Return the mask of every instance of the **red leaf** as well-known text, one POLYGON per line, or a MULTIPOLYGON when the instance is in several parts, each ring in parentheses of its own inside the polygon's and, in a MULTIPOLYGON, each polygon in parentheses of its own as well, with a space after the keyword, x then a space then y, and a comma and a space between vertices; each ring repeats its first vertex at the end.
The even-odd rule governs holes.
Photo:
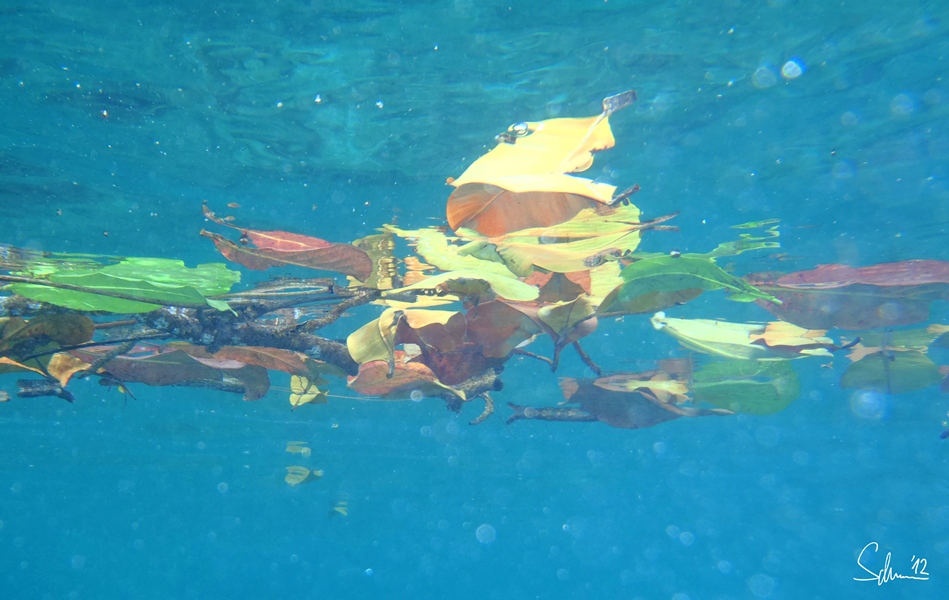
MULTIPOLYGON (((373 266, 372 261, 366 252, 348 244, 336 244, 328 243, 324 246, 307 250, 289 251, 267 248, 253 248, 241 246, 217 234, 202 229, 201 235, 212 240, 217 248, 227 259, 254 270, 263 270, 276 266, 290 265, 338 272, 364 280, 370 276, 373 266)), ((271 247, 278 244, 273 240, 268 240, 271 247)), ((273 234, 281 232, 253 232, 273 234)), ((291 245, 297 242, 286 242, 291 245)), ((251 232, 247 230, 248 237, 251 232)))
POLYGON ((949 262, 933 260, 913 260, 856 268, 843 265, 822 265, 815 269, 792 273, 775 278, 767 274, 749 275, 751 283, 782 300, 781 305, 759 300, 758 304, 779 318, 809 329, 828 329, 835 327, 846 329, 868 329, 885 326, 900 326, 922 322, 929 318, 929 305, 933 300, 949 298, 949 262))

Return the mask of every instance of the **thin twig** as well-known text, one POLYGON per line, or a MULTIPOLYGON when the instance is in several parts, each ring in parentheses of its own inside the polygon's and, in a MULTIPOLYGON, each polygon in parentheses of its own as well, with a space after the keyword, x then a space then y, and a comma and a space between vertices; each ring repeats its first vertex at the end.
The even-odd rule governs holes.
POLYGON ((574 341, 572 345, 582 360, 598 377, 602 375, 602 372, 600 368, 585 352, 580 345, 578 341, 574 341))

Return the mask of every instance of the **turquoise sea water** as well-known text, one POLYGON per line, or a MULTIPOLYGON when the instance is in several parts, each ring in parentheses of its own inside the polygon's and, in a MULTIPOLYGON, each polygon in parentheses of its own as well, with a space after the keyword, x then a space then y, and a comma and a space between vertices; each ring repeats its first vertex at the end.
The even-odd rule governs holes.
MULTIPOLYGON (((624 187, 642 185, 634 200, 649 219, 678 210, 680 232, 646 233, 642 250, 704 252, 736 236, 730 225, 780 218, 782 260, 749 253, 730 260, 734 272, 805 269, 828 262, 857 266, 920 258, 948 260, 949 8, 938 2, 601 2, 176 2, 19 3, 3 0, 0 14, 0 243, 39 250, 176 258, 193 265, 221 258, 203 237, 201 203, 239 202, 241 223, 260 229, 284 229, 345 243, 397 218, 404 228, 444 224, 447 176, 455 177, 494 144, 494 135, 516 121, 596 115, 604 96, 636 88, 640 101, 611 118, 617 147, 598 156, 589 176, 624 187)), ((553 405, 561 400, 557 376, 591 376, 577 356, 567 352, 556 376, 541 362, 515 358, 507 364, 496 416, 472 428, 481 404, 453 415, 440 400, 383 403, 340 399, 290 412, 284 391, 250 404, 218 391, 132 386, 135 401, 86 379, 69 385, 78 401, 15 398, 0 406, 0 598, 945 598, 949 587, 949 441, 939 439, 949 402, 936 388, 878 398, 871 411, 838 383, 848 361, 796 361, 803 394, 789 408, 772 416, 682 419, 641 430, 612 429, 604 424, 522 421, 506 426, 507 403, 553 405), (929 581, 859 582, 858 552, 871 541, 881 544, 873 568, 891 551, 893 570, 909 575, 915 558, 926 558, 929 581), (321 480, 291 488, 283 479, 291 463, 325 471, 321 480), (309 458, 285 453, 289 440, 309 441, 309 458), (350 514, 329 518, 331 508, 346 500, 350 514)), ((584 348, 607 370, 636 370, 654 359, 685 355, 673 339, 655 332, 646 316, 626 316, 585 339, 584 348)), ((727 302, 718 291, 668 313, 680 317, 765 321, 770 315, 753 305, 727 302)), ((381 310, 364 306, 324 333, 341 339, 381 310)), ((930 323, 949 323, 946 302, 935 302, 930 323)), ((16 375, 1 375, 0 390, 15 391, 16 375)), ((931 359, 945 365, 949 351, 933 349, 931 359)))

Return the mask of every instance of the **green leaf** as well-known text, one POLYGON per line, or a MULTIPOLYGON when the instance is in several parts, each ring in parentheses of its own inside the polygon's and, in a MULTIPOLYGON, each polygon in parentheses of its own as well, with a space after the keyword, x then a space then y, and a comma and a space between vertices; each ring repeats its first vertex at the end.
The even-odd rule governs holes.
POLYGON ((160 305, 152 304, 104 296, 95 293, 66 290, 39 285, 29 284, 14 284, 8 288, 14 293, 30 299, 80 311, 99 311, 126 314, 150 312, 162 307, 160 305))
POLYGON ((174 287, 191 287, 204 296, 222 295, 228 293, 233 285, 240 281, 240 272, 229 269, 224 263, 210 263, 200 264, 194 268, 189 268, 180 260, 153 258, 137 258, 133 257, 124 259, 121 263, 101 268, 99 272, 105 274, 126 279, 147 281, 157 286, 167 285, 174 287))
POLYGON ((766 415, 779 412, 791 404, 800 395, 800 386, 796 372, 787 362, 767 362, 743 360, 710 363, 693 374, 693 392, 695 400, 704 402, 739 413, 758 415, 766 415))
POLYGON ((672 293, 693 289, 713 290, 725 289, 733 292, 731 299, 744 302, 759 299, 780 303, 778 299, 756 288, 745 281, 726 272, 709 260, 704 258, 681 256, 663 256, 641 260, 631 264, 622 270, 621 276, 625 282, 620 289, 610 311, 614 311, 626 304, 635 304, 641 296, 655 292, 672 293))
POLYGON ((926 388, 939 383, 942 379, 938 366, 922 353, 917 351, 888 351, 871 354, 850 365, 842 377, 841 386, 845 388, 876 389, 892 394, 899 394, 926 388))
POLYGON ((225 301, 206 300, 205 295, 225 294, 240 277, 239 272, 230 270, 222 263, 203 264, 193 269, 186 267, 182 261, 150 258, 125 258, 122 262, 95 270, 64 270, 53 272, 48 276, 49 281, 83 288, 83 291, 68 290, 33 284, 15 284, 9 287, 12 292, 28 298, 76 310, 121 313, 140 313, 153 311, 164 305, 196 305, 207 304, 219 310, 230 310, 225 301), (95 293, 99 291, 134 297, 134 299, 119 298, 95 293))

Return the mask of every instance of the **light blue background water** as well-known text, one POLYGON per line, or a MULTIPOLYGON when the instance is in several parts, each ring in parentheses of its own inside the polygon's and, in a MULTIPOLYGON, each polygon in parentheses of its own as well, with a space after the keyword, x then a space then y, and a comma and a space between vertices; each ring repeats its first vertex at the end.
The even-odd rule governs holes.
MULTIPOLYGON (((634 199, 649 218, 680 209, 680 233, 648 234, 643 249, 704 251, 734 236, 728 225, 780 217, 786 262, 741 257, 737 271, 949 257, 945 245, 949 209, 946 59, 948 10, 939 2, 649 2, 483 3, 451 2, 0 3, 0 242, 32 248, 182 258, 192 264, 219 259, 201 237, 200 201, 241 203, 244 222, 347 242, 394 218, 411 227, 441 223, 448 190, 443 184, 493 144, 493 135, 517 120, 597 114, 603 96, 635 87, 641 101, 611 119, 618 147, 598 157, 593 177, 644 188, 634 199), (789 59, 805 67, 793 81, 779 71, 789 59)), ((133 402, 88 381, 75 384, 76 405, 49 398, 0 404, 0 596, 12 598, 384 597, 467 598, 733 598, 944 597, 949 575, 948 445, 937 437, 949 403, 933 389, 886 399, 885 417, 866 419, 851 411, 851 393, 837 387, 844 360, 831 370, 800 364, 803 397, 777 416, 681 420, 637 432, 595 424, 521 422, 506 427, 497 415, 476 428, 467 424, 480 407, 453 416, 438 402, 368 403, 342 399, 292 412, 279 390, 253 405, 216 392, 136 387, 133 402), (892 552, 895 569, 909 573, 911 556, 928 558, 930 582, 859 583, 855 555, 871 540, 892 552), (324 469, 324 479, 291 490, 283 481, 286 464, 324 469), (283 451, 288 440, 309 440, 314 455, 302 460, 283 451), (482 545, 474 533, 484 523, 496 529, 496 541, 482 545), (351 514, 330 519, 327 511, 343 498, 351 514)), ((673 342, 654 333, 646 318, 604 325, 584 346, 607 369, 628 369, 677 351, 673 342)), ((554 404, 560 397, 555 378, 538 362, 510 361, 499 403, 554 404)), ((765 312, 708 294, 675 316, 764 320, 765 312)), ((327 333, 340 338, 374 313, 368 307, 327 333)), ((569 355, 558 375, 587 376, 584 366, 569 355)), ((934 321, 948 322, 945 303, 934 306, 934 321)), ((12 390, 16 378, 4 375, 0 388, 12 390)))

